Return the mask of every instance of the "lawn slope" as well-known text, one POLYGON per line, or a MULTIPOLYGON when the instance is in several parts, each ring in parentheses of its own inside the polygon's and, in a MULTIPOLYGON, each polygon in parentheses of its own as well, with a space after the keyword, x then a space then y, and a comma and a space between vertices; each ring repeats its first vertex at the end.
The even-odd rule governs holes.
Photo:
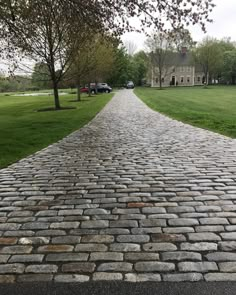
POLYGON ((207 90, 202 87, 182 87, 168 88, 163 90, 159 90, 154 88, 136 88, 134 93, 139 97, 151 108, 170 117, 192 125, 211 130, 236 139, 236 87, 232 86, 210 86, 207 90))
POLYGON ((26 97, 0 94, 0 169, 53 143, 61 139, 70 133, 80 128, 90 121, 108 102, 112 98, 113 94, 107 94, 90 97, 82 96, 82 102, 71 102, 69 101, 75 99, 76 95, 69 94, 61 97, 61 104, 63 107, 68 106, 75 106, 76 109, 58 111, 38 112, 36 110, 49 107, 53 107, 53 97, 48 95, 33 97, 26 97))

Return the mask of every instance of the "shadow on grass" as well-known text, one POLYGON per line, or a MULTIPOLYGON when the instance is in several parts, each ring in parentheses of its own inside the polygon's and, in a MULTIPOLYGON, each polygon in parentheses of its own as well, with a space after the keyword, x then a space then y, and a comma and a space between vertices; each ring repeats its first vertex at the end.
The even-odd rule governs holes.
POLYGON ((84 97, 80 99, 82 100, 73 99, 75 100, 69 100, 69 102, 78 103, 91 101, 90 100, 98 97, 96 96, 92 96, 88 97, 84 97))
POLYGON ((69 110, 76 109, 76 107, 72 107, 68 106, 69 107, 62 107, 59 109, 54 108, 56 107, 52 107, 44 108, 36 110, 36 112, 45 112, 54 111, 58 111, 69 110))

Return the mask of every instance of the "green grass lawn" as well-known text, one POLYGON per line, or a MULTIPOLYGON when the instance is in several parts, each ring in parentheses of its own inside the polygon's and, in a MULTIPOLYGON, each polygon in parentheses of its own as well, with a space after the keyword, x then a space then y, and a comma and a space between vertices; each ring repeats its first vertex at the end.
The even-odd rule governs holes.
POLYGON ((236 87, 232 86, 210 86, 206 90, 202 87, 185 87, 168 88, 163 90, 159 90, 154 88, 136 88, 135 93, 151 108, 170 117, 192 125, 211 130, 236 139, 236 87))
POLYGON ((6 94, 0 94, 0 168, 2 168, 55 142, 72 132, 80 128, 90 121, 106 104, 112 98, 113 94, 107 94, 90 97, 86 95, 82 95, 82 102, 70 102, 76 98, 76 94, 71 94, 60 96, 61 107, 72 106, 76 107, 76 109, 58 111, 38 112, 35 110, 54 106, 53 96, 41 96, 31 97, 11 96, 15 93, 11 93, 6 96, 6 94))

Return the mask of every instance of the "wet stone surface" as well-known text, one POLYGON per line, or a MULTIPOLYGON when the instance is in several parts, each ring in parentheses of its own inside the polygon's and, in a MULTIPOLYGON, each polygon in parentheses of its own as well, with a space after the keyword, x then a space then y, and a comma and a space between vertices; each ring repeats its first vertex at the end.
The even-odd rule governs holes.
POLYGON ((36 281, 79 282, 105 280, 121 280, 133 282, 144 281, 231 281, 236 279, 236 141, 226 137, 172 120, 149 109, 131 91, 125 90, 116 94, 113 99, 91 123, 57 143, 5 169, 0 170, 0 283, 7 283, 36 281))

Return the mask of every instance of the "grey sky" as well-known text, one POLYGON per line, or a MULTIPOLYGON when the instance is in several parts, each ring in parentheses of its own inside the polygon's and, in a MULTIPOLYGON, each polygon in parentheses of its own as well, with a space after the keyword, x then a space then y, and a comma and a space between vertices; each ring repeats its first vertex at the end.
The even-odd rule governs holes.
MULTIPOLYGON (((211 15, 212 20, 213 18, 213 23, 209 23, 207 26, 207 34, 204 34, 198 26, 190 27, 189 28, 193 38, 195 41, 199 41, 207 35, 214 37, 219 39, 225 37, 231 37, 232 41, 236 41, 236 0, 213 0, 216 5, 217 5, 211 15)), ((123 41, 129 40, 133 42, 137 45, 138 49, 143 49, 144 47, 145 35, 136 33, 128 33, 123 36, 123 41)))

